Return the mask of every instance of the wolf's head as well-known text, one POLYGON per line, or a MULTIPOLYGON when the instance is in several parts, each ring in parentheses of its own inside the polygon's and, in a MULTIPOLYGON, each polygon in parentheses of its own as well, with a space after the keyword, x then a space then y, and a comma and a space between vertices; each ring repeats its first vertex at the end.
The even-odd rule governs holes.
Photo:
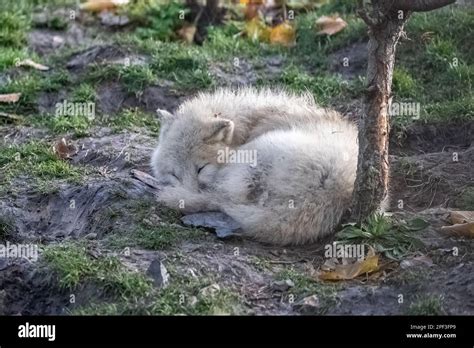
POLYGON ((152 156, 151 163, 153 174, 163 186, 183 186, 192 190, 199 190, 198 178, 207 177, 199 182, 208 181, 216 167, 211 164, 217 164, 217 157, 218 151, 231 144, 234 131, 234 123, 218 115, 212 115, 199 114, 187 115, 179 114, 175 115, 163 110, 157 110, 161 125, 159 143, 152 156))

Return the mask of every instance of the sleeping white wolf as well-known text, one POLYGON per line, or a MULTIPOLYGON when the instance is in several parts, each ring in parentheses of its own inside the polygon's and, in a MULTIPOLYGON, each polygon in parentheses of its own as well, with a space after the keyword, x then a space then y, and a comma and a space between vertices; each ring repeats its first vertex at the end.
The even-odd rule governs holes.
POLYGON ((152 170, 162 187, 158 199, 168 206, 187 212, 220 211, 232 217, 242 228, 245 235, 262 241, 280 245, 309 243, 333 232, 350 202, 356 173, 358 148, 356 127, 335 112, 317 107, 310 95, 299 97, 280 91, 246 89, 234 90, 225 89, 213 93, 202 94, 182 104, 174 115, 164 111, 159 111, 162 121, 159 142, 151 161, 152 170))

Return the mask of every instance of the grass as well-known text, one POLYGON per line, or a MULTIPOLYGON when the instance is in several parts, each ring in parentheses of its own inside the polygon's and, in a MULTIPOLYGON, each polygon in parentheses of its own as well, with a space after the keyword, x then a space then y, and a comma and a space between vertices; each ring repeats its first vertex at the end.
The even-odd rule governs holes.
POLYGON ((35 178, 37 184, 48 182, 57 179, 62 179, 73 182, 79 182, 86 172, 85 168, 72 166, 71 164, 58 158, 52 151, 49 145, 45 143, 36 141, 32 141, 21 145, 16 145, 8 147, 0 147, 0 167, 5 175, 4 178, 6 183, 19 176, 30 176, 35 178))
POLYGON ((89 135, 88 131, 90 127, 93 123, 92 119, 85 115, 51 115, 47 114, 31 118, 31 124, 37 126, 48 128, 50 130, 55 134, 60 134, 71 131, 73 132, 74 136, 81 137, 89 135))
POLYGON ((419 296, 415 301, 411 303, 405 313, 407 315, 414 315, 418 316, 425 315, 429 315, 433 316, 438 315, 445 315, 445 311, 443 307, 443 303, 444 299, 443 296, 437 295, 428 295, 423 297, 419 296))
POLYGON ((106 119, 105 124, 112 127, 116 131, 121 131, 127 129, 133 129, 137 127, 146 128, 146 130, 156 135, 159 133, 160 125, 158 119, 155 115, 144 112, 137 108, 132 109, 125 109, 121 111, 118 115, 106 119))
POLYGON ((124 231, 119 231, 115 234, 109 237, 106 244, 110 247, 118 249, 122 249, 126 247, 139 247, 151 250, 162 250, 173 246, 185 240, 196 240, 202 237, 205 232, 199 229, 179 227, 164 223, 164 224, 156 226, 150 226, 144 223, 140 223, 135 228, 124 231))
POLYGON ((364 244, 372 246, 377 252, 381 253, 390 259, 399 260, 403 258, 410 253, 423 246, 422 242, 415 236, 414 232, 421 230, 427 227, 427 223, 421 219, 414 219, 407 223, 398 222, 388 217, 381 214, 375 214, 368 218, 367 221, 360 226, 354 225, 346 225, 337 235, 338 241, 349 244, 364 244))
POLYGON ((114 302, 95 304, 75 310, 72 314, 87 315, 219 315, 238 314, 243 312, 244 310, 239 301, 239 295, 232 290, 221 285, 218 291, 205 293, 201 290, 216 283, 213 277, 196 278, 183 276, 183 272, 169 268, 170 282, 167 287, 155 291, 148 297, 128 299, 114 302))
POLYGON ((294 267, 286 267, 275 275, 276 280, 291 280, 294 284, 294 286, 288 290, 288 295, 293 294, 296 298, 293 300, 296 302, 307 296, 314 295, 318 296, 321 305, 319 314, 323 314, 331 307, 335 305, 336 296, 338 288, 337 284, 324 283, 316 280, 295 269, 294 267))
POLYGON ((14 228, 14 224, 11 220, 4 217, 0 217, 0 242, 2 242, 6 241, 12 237, 13 235, 14 228))
POLYGON ((471 211, 474 210, 474 187, 467 187, 461 195, 456 201, 457 206, 462 209, 471 211))
POLYGON ((152 290, 152 285, 150 280, 140 273, 127 270, 116 257, 108 256, 102 256, 96 259, 89 255, 85 246, 70 244, 64 244, 55 246, 47 246, 43 252, 44 261, 57 275, 60 287, 65 289, 74 290, 80 285, 86 282, 92 282, 101 287, 104 291, 118 296, 124 298, 147 296, 152 290))

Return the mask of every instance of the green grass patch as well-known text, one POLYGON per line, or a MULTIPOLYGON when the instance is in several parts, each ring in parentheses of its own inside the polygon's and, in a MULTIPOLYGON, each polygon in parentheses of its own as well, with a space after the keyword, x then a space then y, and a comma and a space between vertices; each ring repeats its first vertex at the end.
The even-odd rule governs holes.
POLYGON ((314 279, 297 270, 293 267, 286 267, 275 275, 276 280, 290 280, 294 283, 294 287, 291 287, 288 291, 288 295, 294 295, 294 301, 296 302, 307 296, 316 295, 318 296, 321 305, 319 314, 325 314, 329 308, 335 305, 336 295, 339 288, 339 284, 321 282, 314 279))
POLYGON ((73 182, 80 182, 82 177, 86 174, 86 169, 81 167, 74 167, 69 163, 60 159, 52 152, 51 147, 41 142, 34 141, 20 145, 16 145, 8 147, 0 147, 0 168, 4 174, 5 182, 8 182, 14 178, 20 176, 27 176, 35 178, 38 184, 50 181, 54 179, 64 179, 73 182))
POLYGON ((144 128, 152 133, 156 135, 159 133, 160 125, 158 118, 153 114, 147 113, 142 111, 137 108, 132 109, 126 109, 122 110, 119 114, 112 117, 109 117, 103 121, 108 125, 112 127, 116 131, 121 131, 127 129, 144 128))
POLYGON ((441 315, 445 315, 445 311, 443 305, 444 300, 443 296, 437 295, 429 295, 425 296, 419 296, 418 299, 411 303, 407 310, 405 312, 406 315, 429 315, 434 316, 441 315))
POLYGON ((183 276, 181 272, 170 269, 170 282, 168 286, 159 290, 151 296, 145 299, 136 299, 125 301, 119 301, 114 303, 100 304, 78 309, 74 314, 85 315, 217 315, 242 314, 244 310, 239 300, 239 295, 230 289, 221 285, 217 291, 205 293, 201 290, 215 283, 215 280, 211 277, 196 278, 183 276))
POLYGON ((150 226, 144 223, 140 223, 131 230, 123 231, 118 231, 107 239, 107 245, 113 248, 120 249, 128 247, 139 247, 152 250, 161 250, 169 248, 185 240, 196 240, 203 237, 204 231, 197 229, 170 225, 165 223, 157 226, 150 226))
POLYGON ((30 119, 30 123, 33 125, 47 128, 55 134, 61 134, 67 132, 72 132, 75 137, 83 137, 89 135, 89 129, 93 123, 93 119, 85 115, 53 115, 48 114, 44 115, 36 116, 30 119))
POLYGON ((147 296, 152 290, 152 285, 150 280, 140 273, 131 271, 125 268, 116 257, 108 256, 102 256, 96 259, 91 257, 87 252, 86 247, 80 245, 66 244, 55 246, 50 246, 45 249, 42 254, 46 263, 53 271, 57 273, 59 284, 62 288, 72 290, 87 282, 92 282, 102 287, 105 291, 119 296, 125 298, 147 296))
POLYGON ((416 218, 407 223, 397 222, 391 218, 380 214, 374 214, 359 226, 350 224, 345 226, 337 235, 338 241, 345 244, 364 244, 372 246, 376 252, 381 253, 390 259, 399 260, 417 249, 423 247, 423 243, 416 237, 414 232, 421 230, 429 226, 424 220, 416 218))

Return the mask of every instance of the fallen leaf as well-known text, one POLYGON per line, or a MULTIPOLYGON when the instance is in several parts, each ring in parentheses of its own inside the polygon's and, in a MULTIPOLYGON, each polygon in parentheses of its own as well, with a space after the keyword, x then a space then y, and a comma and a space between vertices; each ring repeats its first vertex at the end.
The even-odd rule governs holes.
POLYGON ((441 227, 441 231, 446 234, 452 236, 459 236, 471 238, 474 238, 474 222, 468 222, 470 223, 457 224, 450 226, 445 226, 441 227))
POLYGON ((474 222, 474 211, 451 211, 450 214, 450 219, 452 224, 461 224, 465 223, 474 222))
POLYGON ((88 1, 80 5, 80 9, 83 10, 94 12, 100 12, 106 10, 111 10, 129 3, 129 0, 88 0, 88 1))
POLYGON ((53 151, 58 157, 62 159, 66 159, 70 158, 78 152, 76 146, 72 144, 68 144, 65 138, 62 138, 53 145, 53 151))
POLYGON ((186 24, 188 25, 185 25, 177 31, 178 36, 186 42, 190 44, 194 42, 194 39, 197 29, 196 25, 190 24, 186 24))
POLYGON ((320 29, 317 34, 322 34, 333 35, 339 32, 344 29, 347 25, 347 23, 341 18, 337 16, 323 16, 316 20, 316 23, 320 29))
POLYGON ((131 171, 131 175, 135 178, 146 184, 151 187, 157 189, 159 189, 160 186, 158 180, 148 174, 138 170, 132 169, 131 171))
POLYGON ((246 20, 250 20, 258 16, 258 11, 261 4, 252 3, 247 5, 244 12, 245 18, 246 20))
POLYGON ((411 267, 422 266, 432 266, 433 262, 431 258, 425 255, 419 255, 421 256, 417 256, 410 259, 406 259, 402 261, 401 260, 400 266, 402 269, 413 268, 411 267))
POLYGON ((19 61, 14 65, 19 66, 26 66, 31 67, 37 70, 44 71, 46 71, 50 69, 50 68, 44 65, 37 63, 30 59, 24 59, 26 60, 19 61))
POLYGON ((245 32, 247 36, 248 37, 253 41, 268 42, 270 39, 271 28, 267 27, 266 24, 257 17, 256 17, 251 20, 247 22, 246 23, 245 28, 245 32))
POLYGON ((292 46, 295 44, 296 34, 294 27, 287 22, 283 22, 272 29, 270 35, 270 42, 273 44, 280 44, 286 46, 292 46))
POLYGON ((343 264, 335 265, 334 270, 330 271, 322 271, 319 276, 320 279, 325 280, 348 280, 353 279, 360 275, 377 271, 379 267, 378 263, 379 261, 379 256, 375 255, 373 251, 371 251, 364 260, 348 264, 343 264))
POLYGON ((9 103, 17 103, 21 95, 21 93, 12 93, 10 94, 0 94, 0 102, 9 103))

